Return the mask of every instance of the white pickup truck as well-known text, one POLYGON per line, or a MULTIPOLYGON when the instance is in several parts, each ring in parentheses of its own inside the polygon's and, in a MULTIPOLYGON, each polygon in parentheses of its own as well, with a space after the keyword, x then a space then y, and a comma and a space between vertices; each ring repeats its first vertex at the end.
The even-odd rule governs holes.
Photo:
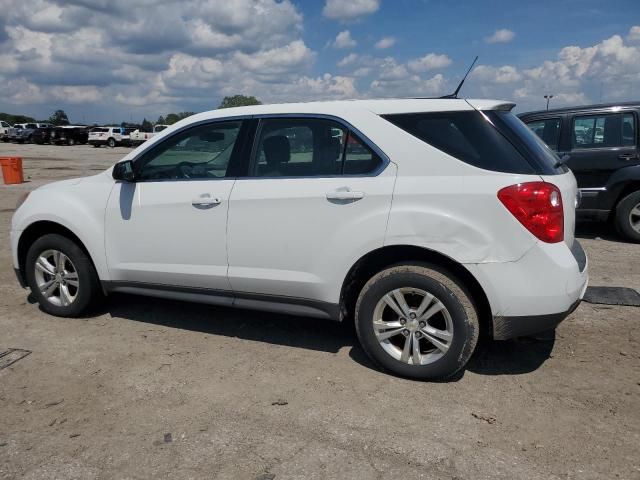
POLYGON ((133 131, 130 135, 130 141, 133 146, 139 145, 151 138, 158 133, 169 127, 169 125, 156 124, 153 128, 153 132, 142 132, 138 130, 133 131))

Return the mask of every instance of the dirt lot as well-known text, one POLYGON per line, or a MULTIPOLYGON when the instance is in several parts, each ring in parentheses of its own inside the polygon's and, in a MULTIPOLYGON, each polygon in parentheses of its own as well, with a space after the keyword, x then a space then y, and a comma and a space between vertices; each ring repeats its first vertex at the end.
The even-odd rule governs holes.
MULTIPOLYGON (((119 478, 313 479, 317 478, 566 479, 640 479, 640 310, 632 307, 609 307, 584 304, 555 332, 537 338, 487 344, 476 354, 464 375, 449 383, 423 383, 396 378, 376 371, 362 353, 349 326, 307 319, 126 296, 111 297, 100 314, 83 320, 57 319, 41 313, 14 280, 8 243, 9 222, 19 193, 53 180, 96 173, 123 156, 129 149, 0 145, 0 155, 22 154, 28 183, 0 188, 0 350, 23 347, 34 353, 0 372, 0 478, 119 478)), ((640 246, 623 243, 600 226, 581 226, 579 234, 590 258, 591 284, 640 288, 640 246)))

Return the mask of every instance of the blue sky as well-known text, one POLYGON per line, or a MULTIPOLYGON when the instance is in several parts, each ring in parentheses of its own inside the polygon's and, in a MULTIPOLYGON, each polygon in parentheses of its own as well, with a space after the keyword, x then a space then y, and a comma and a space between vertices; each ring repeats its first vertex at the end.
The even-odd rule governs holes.
POLYGON ((517 102, 519 111, 542 107, 544 93, 554 94, 553 105, 640 99, 640 0, 568 0, 551 2, 402 0, 185 0, 178 2, 147 0, 0 0, 0 83, 5 91, 0 98, 0 110, 46 118, 55 108, 64 108, 74 122, 106 122, 152 118, 171 111, 201 111, 215 108, 223 96, 236 93, 255 95, 265 102, 405 96, 435 96, 450 93, 476 54, 481 58, 463 90, 464 96, 500 98, 517 102))

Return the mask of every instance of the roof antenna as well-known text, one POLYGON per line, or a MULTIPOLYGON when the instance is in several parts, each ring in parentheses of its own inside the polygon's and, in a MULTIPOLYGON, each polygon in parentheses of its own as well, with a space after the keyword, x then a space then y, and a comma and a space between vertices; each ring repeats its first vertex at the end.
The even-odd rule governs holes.
POLYGON ((469 74, 473 68, 478 59, 477 55, 474 60, 464 76, 458 85, 455 91, 451 94, 440 97, 440 98, 445 99, 454 99, 458 98, 458 94, 466 79, 469 74))

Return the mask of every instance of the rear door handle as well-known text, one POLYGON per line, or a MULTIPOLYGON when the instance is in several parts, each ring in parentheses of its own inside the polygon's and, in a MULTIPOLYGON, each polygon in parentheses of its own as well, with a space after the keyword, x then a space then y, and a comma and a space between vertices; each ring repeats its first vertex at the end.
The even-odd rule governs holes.
POLYGON ((619 159, 629 161, 629 160, 633 160, 638 158, 638 156, 637 154, 633 154, 629 153, 627 154, 620 154, 618 157, 619 159))
POLYGON ((212 197, 208 194, 204 194, 199 197, 194 198, 191 202, 193 206, 198 207, 212 207, 221 203, 221 199, 217 197, 212 197))
POLYGON ((329 200, 359 200, 365 197, 365 193, 361 191, 341 190, 335 190, 326 194, 326 198, 329 200))

